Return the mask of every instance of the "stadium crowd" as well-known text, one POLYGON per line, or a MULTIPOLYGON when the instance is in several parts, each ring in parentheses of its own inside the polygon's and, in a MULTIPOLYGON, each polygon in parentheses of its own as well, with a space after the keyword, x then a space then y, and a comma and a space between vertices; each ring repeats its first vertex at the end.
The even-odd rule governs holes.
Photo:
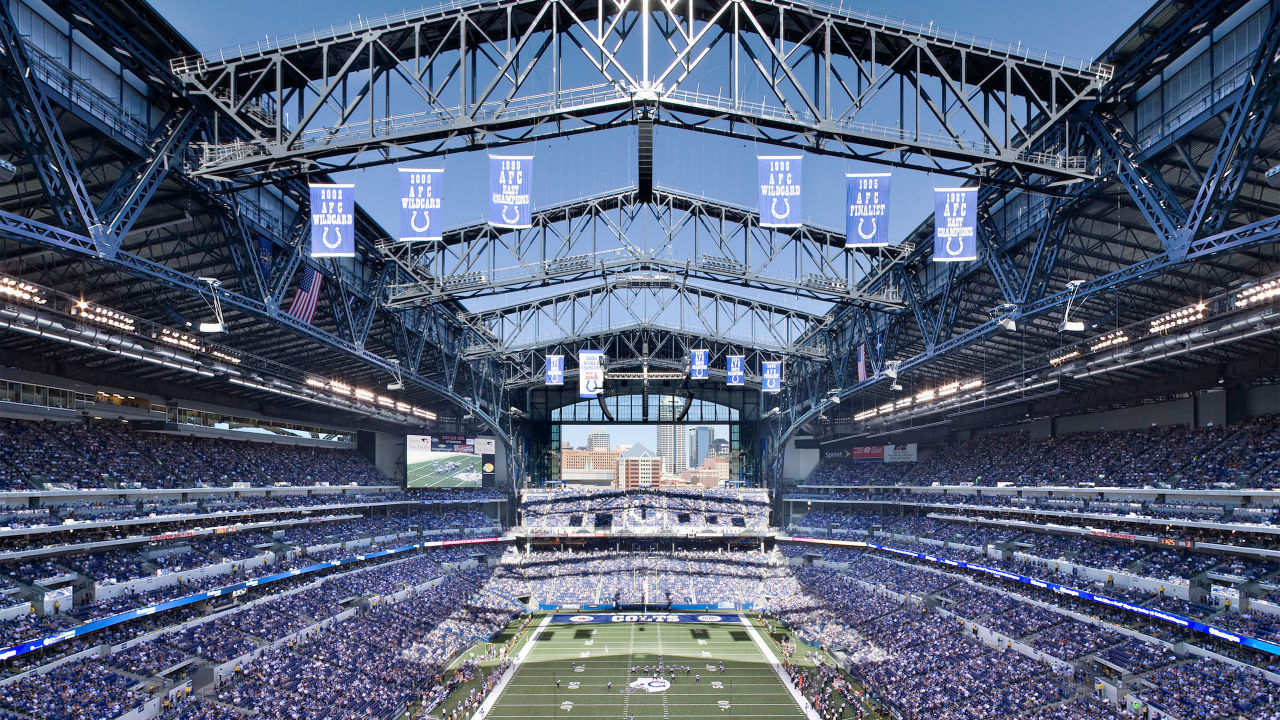
POLYGON ((768 591, 767 585, 781 573, 763 554, 739 552, 679 551, 672 553, 559 551, 526 553, 518 561, 506 563, 495 576, 494 589, 510 599, 529 594, 539 603, 591 604, 606 603, 638 604, 693 603, 755 603, 768 591))
POLYGON ((351 450, 335 449, 143 432, 121 422, 40 422, 0 418, 0 490, 119 488, 163 488, 224 487, 252 478, 254 486, 389 485, 388 479, 351 450))
MULTIPOLYGON (((1280 571, 1280 564, 1268 560, 1167 546, 1141 545, 1122 539, 1055 533, 1030 527, 1022 529, 985 527, 956 518, 925 517, 865 509, 846 512, 828 509, 810 512, 795 519, 792 524, 798 531, 822 530, 849 537, 881 532, 896 536, 919 537, 952 544, 948 551, 977 553, 987 562, 1000 563, 984 553, 984 549, 996 544, 1006 544, 1014 556, 1035 563, 1062 562, 1186 585, 1192 577, 1208 571, 1246 579, 1266 578, 1280 571)), ((903 542, 895 537, 895 546, 901 546, 903 542)))
POLYGON ((1075 497, 1032 496, 1028 497, 1006 494, 995 494, 989 489, 980 492, 977 488, 948 488, 945 494, 920 488, 854 490, 855 489, 809 489, 787 493, 787 500, 826 503, 856 503, 867 506, 888 505, 928 508, 937 511, 966 512, 978 516, 1025 520, 1073 516, 1083 514, 1096 515, 1121 521, 1177 519, 1264 526, 1273 524, 1280 515, 1280 508, 1253 504, 1237 505, 1236 501, 1211 504, 1202 502, 1173 500, 1162 502, 1132 498, 1117 498, 1111 495, 1104 499, 1087 499, 1075 497))
POLYGON ((1228 427, 1157 427, 1147 430, 1082 432, 1039 438, 1021 432, 986 434, 938 448, 918 463, 878 463, 847 461, 826 461, 804 483, 812 485, 860 486, 867 485, 936 485, 1110 487, 1157 487, 1181 489, 1229 488, 1280 489, 1280 416, 1257 417, 1228 427))
POLYGON ((773 613, 806 641, 848 654, 853 675, 863 680, 873 695, 897 708, 902 717, 914 719, 1024 717, 1040 720, 1077 720, 1140 716, 1089 697, 1070 699, 1080 674, 1057 662, 1042 663, 1006 647, 1002 635, 1020 639, 1032 651, 1041 651, 1061 661, 1092 655, 1126 673, 1145 673, 1139 680, 1143 704, 1178 718, 1243 718, 1271 720, 1280 716, 1280 687, 1250 667, 1204 657, 1187 662, 1158 642, 1124 636, 1119 629, 1082 621, 991 587, 962 582, 942 573, 895 562, 896 572, 884 572, 882 557, 868 563, 864 552, 843 570, 808 565, 794 571, 794 585, 786 586, 773 613), (984 643, 970 622, 996 631, 991 644, 984 643), (929 610, 928 599, 936 597, 940 610, 929 610))
MULTIPOLYGON (((413 702, 474 713, 484 692, 473 688, 449 695, 460 684, 444 669, 465 649, 492 637, 530 603, 748 603, 762 605, 804 641, 845 654, 848 668, 789 666, 788 671, 823 718, 861 716, 845 672, 908 720, 972 720, 1001 717, 1040 720, 1128 717, 1126 710, 1084 695, 1080 664, 1090 658, 1134 679, 1144 703, 1182 718, 1275 718, 1280 700, 1258 657, 1153 620, 989 578, 966 578, 866 549, 781 543, 779 551, 585 549, 505 552, 502 545, 440 548, 283 581, 222 602, 206 601, 122 623, 5 663, 10 675, 100 645, 113 651, 15 678, 0 688, 0 712, 65 720, 90 720, 122 714, 202 667, 221 667, 216 685, 164 705, 161 720, 296 720, 313 717, 388 719, 413 702), (1195 645, 1242 661, 1240 665, 1187 653, 1195 645)), ((70 612, 21 614, 0 622, 0 641, 7 645, 68 630, 80 624, 254 576, 320 564, 438 532, 447 538, 494 529, 479 503, 498 498, 491 493, 443 490, 424 495, 357 489, 348 494, 304 493, 135 501, 71 502, 0 512, 8 527, 34 530, 105 521, 251 513, 274 518, 305 510, 314 522, 206 536, 175 537, 114 548, 0 562, 1 591, 16 593, 51 578, 89 579, 98 590, 168 575, 178 579, 170 585, 79 597, 70 612), (219 563, 231 564, 225 575, 196 572, 219 563)), ((250 476, 254 485, 380 484, 369 464, 350 453, 162 436, 150 446, 122 427, 105 424, 56 426, 5 420, 0 480, 19 487, 151 487, 224 486, 250 476), (313 468, 305 474, 275 467, 299 463, 313 468), (28 460, 52 455, 56 471, 28 460)), ((1263 582, 1280 576, 1280 565, 1235 556, 972 523, 903 511, 904 503, 935 501, 938 496, 904 491, 840 489, 819 497, 874 500, 864 506, 813 506, 794 526, 854 536, 886 532, 885 544, 1052 579, 1054 562, 1180 584, 1206 571, 1263 582)), ((613 530, 707 528, 767 530, 770 500, 764 490, 632 491, 570 489, 526 492, 521 509, 526 528, 613 530)), ((1229 467, 1216 477, 1262 477, 1270 466, 1232 450, 1241 442, 1273 443, 1273 426, 1258 420, 1245 426, 1193 432, 1165 429, 1103 437, 1096 457, 1067 457, 1051 480, 1085 485, 1088 475, 1129 486, 1168 482, 1191 486, 1175 445, 1195 454, 1196 473, 1229 467), (1146 453, 1141 462, 1117 460, 1133 449, 1146 453)), ((879 478, 914 485, 928 464, 936 482, 971 474, 971 482, 1023 482, 1050 453, 1085 453, 1080 437, 1046 448, 989 435, 914 467, 871 470, 879 478)), ((961 492, 947 500, 984 508, 1271 522, 1269 509, 1147 497, 1018 497, 961 492)), ((1280 640, 1278 616, 1223 608, 1129 587, 1093 584, 1080 576, 1072 584, 1265 639, 1280 640)), ((822 464, 814 476, 821 483, 840 486, 859 466, 822 464)), ((125 525, 86 538, 119 539, 125 525)), ((490 689, 499 670, 483 679, 490 689)))
POLYGON ((671 530, 709 528, 764 530, 768 526, 769 504, 767 492, 762 489, 677 489, 660 491, 595 488, 526 489, 521 507, 524 526, 528 528, 584 528, 607 531, 657 529, 671 530))

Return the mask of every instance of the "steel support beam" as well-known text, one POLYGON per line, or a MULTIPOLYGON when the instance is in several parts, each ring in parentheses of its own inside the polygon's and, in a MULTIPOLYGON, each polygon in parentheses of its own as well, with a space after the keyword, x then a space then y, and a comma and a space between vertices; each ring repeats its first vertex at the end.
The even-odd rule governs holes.
POLYGON ((1158 170, 1147 167, 1142 160, 1135 140, 1121 122, 1112 114, 1099 110, 1089 116, 1089 130, 1107 163, 1107 170, 1116 172, 1135 204, 1156 234, 1166 251, 1175 257, 1186 253, 1188 241, 1182 230, 1187 218, 1186 212, 1173 191, 1158 170))
POLYGON ((92 201, 59 123, 48 100, 35 82, 28 52, 19 34, 8 3, 0 3, 0 87, 5 88, 3 103, 8 111, 32 165, 45 190, 57 221, 64 228, 86 232, 97 241, 99 252, 107 256, 114 251, 114 245, 108 242, 92 201))
POLYGON ((446 398, 460 408, 465 409, 493 431, 503 443, 509 446, 512 440, 499 422, 496 405, 486 411, 473 401, 468 401, 450 387, 362 348, 353 343, 283 313, 273 313, 265 302, 222 288, 213 288, 199 279, 127 252, 117 252, 110 256, 99 255, 95 240, 80 234, 0 210, 0 235, 20 242, 49 248, 70 254, 94 258, 101 263, 119 268, 139 278, 212 300, 215 295, 224 306, 232 307, 251 316, 270 320, 275 324, 365 364, 391 374, 400 373, 407 381, 446 398))
POLYGON ((1277 58, 1280 54, 1280 5, 1272 4, 1267 28, 1262 37, 1243 92, 1230 112, 1213 157, 1205 171, 1199 192, 1193 202, 1183 230, 1184 240, 1188 242, 1198 236, 1215 234, 1223 229, 1251 167, 1263 135, 1270 126, 1280 94, 1280 74, 1277 70, 1277 58))
POLYGON ((215 105, 240 136, 215 139, 204 152, 201 172, 221 175, 361 167, 398 160, 560 136, 643 121, 921 169, 989 177, 988 167, 1017 168, 1025 177, 1085 177, 1084 158, 1036 149, 1043 134, 1111 79, 1110 66, 1043 53, 1032 53, 975 38, 875 20, 839 9, 788 0, 694 1, 653 5, 641 0, 604 4, 566 0, 509 0, 495 5, 459 6, 360 24, 346 31, 281 42, 269 40, 223 52, 175 59, 170 66, 191 93, 215 105), (707 89, 710 67, 730 67, 728 85, 707 89), (283 124, 285 104, 294 108, 291 127, 283 124), (765 89, 764 98, 745 93, 748 87, 765 89), (579 87, 563 88, 565 77, 578 79, 579 87))

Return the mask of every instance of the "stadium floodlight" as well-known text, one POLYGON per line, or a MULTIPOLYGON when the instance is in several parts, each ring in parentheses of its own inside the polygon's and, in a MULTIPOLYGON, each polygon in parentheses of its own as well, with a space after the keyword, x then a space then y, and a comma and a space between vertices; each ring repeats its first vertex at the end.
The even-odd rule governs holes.
POLYGON ((13 180, 17 173, 16 167, 10 162, 4 159, 0 159, 0 183, 6 183, 13 180))
POLYGON ((1100 337, 1090 345, 1090 351, 1095 353, 1105 349, 1116 347, 1128 343, 1130 339, 1124 329, 1121 329, 1107 334, 1100 337))
POLYGON ((898 379, 900 367, 902 360, 889 360, 885 362, 885 369, 884 371, 886 376, 892 379, 898 379))
POLYGON ((1269 301, 1280 295, 1280 280, 1273 279, 1267 281, 1248 286, 1235 295, 1234 299, 1235 305, 1239 308, 1243 308, 1263 302, 1269 301))
POLYGON ((1149 326, 1149 334, 1156 335, 1181 327, 1203 321, 1208 306, 1203 302, 1199 303, 1167 313, 1151 320, 1149 326))
POLYGON ((96 305, 84 300, 77 300, 71 308, 70 315, 103 325, 128 332, 133 332, 135 328, 135 320, 129 316, 102 306, 96 305))
POLYGON ((901 391, 904 389, 900 382, 894 381, 891 386, 891 390, 896 391, 901 391))
POLYGON ((14 278, 0 276, 0 294, 7 299, 35 305, 45 305, 47 301, 44 290, 36 286, 14 278))
POLYGON ((1016 321, 1011 317, 1006 317, 999 320, 1000 327, 1007 331, 1014 332, 1017 330, 1016 321))
POLYGON ((1073 349, 1059 355, 1050 357, 1049 361, 1052 366, 1056 367, 1073 359, 1078 357, 1082 354, 1079 349, 1073 349))

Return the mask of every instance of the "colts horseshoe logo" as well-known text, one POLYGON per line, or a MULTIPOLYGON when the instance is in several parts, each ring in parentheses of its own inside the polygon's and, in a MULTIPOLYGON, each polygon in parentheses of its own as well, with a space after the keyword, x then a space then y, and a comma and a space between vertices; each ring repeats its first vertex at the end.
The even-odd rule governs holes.
POLYGON ((504 205, 501 214, 503 221, 509 224, 516 224, 520 217, 520 213, 518 209, 510 205, 504 205), (509 209, 515 213, 515 217, 508 217, 507 213, 509 209))
POLYGON ((337 227, 324 226, 322 234, 321 242, 327 248, 332 250, 341 247, 342 241, 341 228, 337 227), (332 228, 336 237, 336 241, 331 244, 328 240, 329 233, 332 228))
POLYGON ((421 211, 424 221, 420 227, 417 222, 418 210, 414 210, 411 215, 410 220, 411 228, 416 232, 424 232, 429 229, 431 222, 429 213, 425 210, 421 211))
POLYGON ((877 219, 874 217, 870 218, 871 230, 869 233, 863 232, 863 223, 869 218, 862 218, 860 217, 858 221, 857 232, 860 238, 864 240, 869 240, 874 238, 877 232, 877 219))
POLYGON ((945 250, 949 256, 958 256, 963 251, 964 247, 963 241, 957 237, 950 237, 946 239, 945 250), (955 241, 960 244, 953 249, 952 241, 955 241))
POLYGON ((789 198, 781 198, 785 206, 785 212, 781 213, 778 212, 777 207, 779 198, 774 197, 772 200, 770 207, 771 216, 775 219, 780 220, 786 219, 790 215, 791 209, 789 201, 789 198))
POLYGON ((671 684, 669 680, 658 678, 649 677, 647 678, 640 678, 630 683, 629 687, 636 690, 642 690, 647 693, 664 692, 670 688, 671 684))

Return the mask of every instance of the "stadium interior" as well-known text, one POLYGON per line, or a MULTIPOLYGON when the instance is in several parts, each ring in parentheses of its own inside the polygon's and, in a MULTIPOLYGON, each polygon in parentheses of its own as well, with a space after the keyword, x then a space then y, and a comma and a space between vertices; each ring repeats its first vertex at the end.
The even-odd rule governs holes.
POLYGON ((1138 0, 1087 27, 1072 3, 1023 3, 1027 18, 995 18, 997 3, 905 3, 890 16, 834 0, 446 0, 418 9, 357 2, 332 19, 323 3, 210 4, 154 0, 0 0, 0 720, 443 720, 781 718, 812 720, 1280 720, 1280 0, 1138 0), (1031 35, 990 38, 985 24, 1031 35))

